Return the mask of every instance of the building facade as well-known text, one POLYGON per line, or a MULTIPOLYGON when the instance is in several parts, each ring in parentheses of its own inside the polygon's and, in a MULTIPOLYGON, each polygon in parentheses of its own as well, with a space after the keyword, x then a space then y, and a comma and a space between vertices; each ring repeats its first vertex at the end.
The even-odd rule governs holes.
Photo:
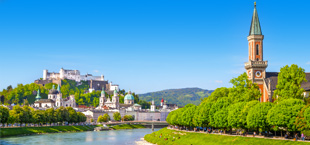
MULTIPOLYGON (((262 102, 273 102, 272 97, 278 81, 278 72, 266 72, 266 69, 268 65, 268 61, 263 60, 263 44, 264 36, 262 33, 261 27, 256 7, 256 2, 254 5, 254 10, 251 23, 249 35, 247 38, 248 42, 248 62, 245 63, 245 67, 248 78, 248 79, 257 84, 262 95, 260 98, 261 103, 262 102)), ((305 89, 304 96, 307 97, 309 96, 310 88, 310 73, 306 73, 306 78, 309 82, 302 82, 301 87, 305 89)))

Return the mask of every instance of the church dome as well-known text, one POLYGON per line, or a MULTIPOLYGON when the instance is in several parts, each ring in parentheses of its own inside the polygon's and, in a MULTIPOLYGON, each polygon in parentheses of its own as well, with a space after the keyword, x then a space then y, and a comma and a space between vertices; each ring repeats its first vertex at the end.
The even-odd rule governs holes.
POLYGON ((129 92, 124 98, 126 100, 134 100, 134 96, 132 95, 130 91, 129 92))

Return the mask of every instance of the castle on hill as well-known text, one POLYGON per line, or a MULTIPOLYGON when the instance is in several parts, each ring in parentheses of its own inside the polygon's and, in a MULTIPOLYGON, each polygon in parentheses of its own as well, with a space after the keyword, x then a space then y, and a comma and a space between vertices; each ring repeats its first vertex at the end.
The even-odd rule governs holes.
MULTIPOLYGON (((245 67, 248 78, 250 80, 254 83, 257 83, 261 92, 262 95, 260 99, 261 102, 273 102, 272 98, 274 91, 276 88, 278 81, 278 72, 266 72, 266 69, 268 65, 268 61, 264 61, 263 58, 263 42, 264 36, 262 33, 260 24, 256 7, 256 4, 254 4, 254 10, 251 23, 249 35, 247 38, 248 42, 248 62, 245 63, 245 67)), ((309 97, 310 89, 310 73, 306 73, 306 79, 309 81, 301 83, 301 88, 302 88, 306 91, 303 93, 304 97, 309 97)))
POLYGON ((93 76, 92 74, 88 74, 82 75, 81 74, 79 70, 69 70, 61 68, 59 72, 58 73, 54 72, 50 72, 47 70, 43 70, 43 77, 44 78, 33 81, 37 84, 40 84, 44 86, 49 83, 53 83, 58 84, 61 86, 61 80, 68 79, 66 80, 71 80, 75 81, 79 83, 82 81, 86 81, 90 87, 88 91, 91 92, 95 91, 100 90, 103 88, 105 88, 105 90, 108 94, 112 94, 114 90, 120 91, 119 90, 119 85, 115 84, 112 84, 112 82, 109 82, 105 80, 103 75, 99 76, 93 76))

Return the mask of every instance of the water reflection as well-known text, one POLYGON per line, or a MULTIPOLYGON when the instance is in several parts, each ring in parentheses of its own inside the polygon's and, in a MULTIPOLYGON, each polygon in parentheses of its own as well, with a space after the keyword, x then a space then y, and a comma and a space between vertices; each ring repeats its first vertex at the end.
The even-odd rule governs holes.
MULTIPOLYGON (((42 145, 66 145, 70 144, 79 145, 97 144, 118 145, 124 145, 122 144, 130 145, 134 145, 136 140, 137 141, 141 139, 146 134, 152 133, 151 129, 133 129, 131 130, 116 130, 96 132, 89 132, 67 133, 60 133, 40 135, 36 135, 20 137, 15 137, 5 138, 0 140, 0 145, 29 145, 33 144, 42 145)), ((160 129, 156 129, 154 130, 158 130, 160 129)))

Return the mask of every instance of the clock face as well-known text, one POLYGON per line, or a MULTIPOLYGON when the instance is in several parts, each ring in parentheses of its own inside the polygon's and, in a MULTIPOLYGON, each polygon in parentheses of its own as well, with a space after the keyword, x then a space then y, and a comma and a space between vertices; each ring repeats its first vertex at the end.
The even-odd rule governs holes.
POLYGON ((257 77, 261 77, 261 75, 262 75, 260 71, 256 71, 255 76, 257 77))

